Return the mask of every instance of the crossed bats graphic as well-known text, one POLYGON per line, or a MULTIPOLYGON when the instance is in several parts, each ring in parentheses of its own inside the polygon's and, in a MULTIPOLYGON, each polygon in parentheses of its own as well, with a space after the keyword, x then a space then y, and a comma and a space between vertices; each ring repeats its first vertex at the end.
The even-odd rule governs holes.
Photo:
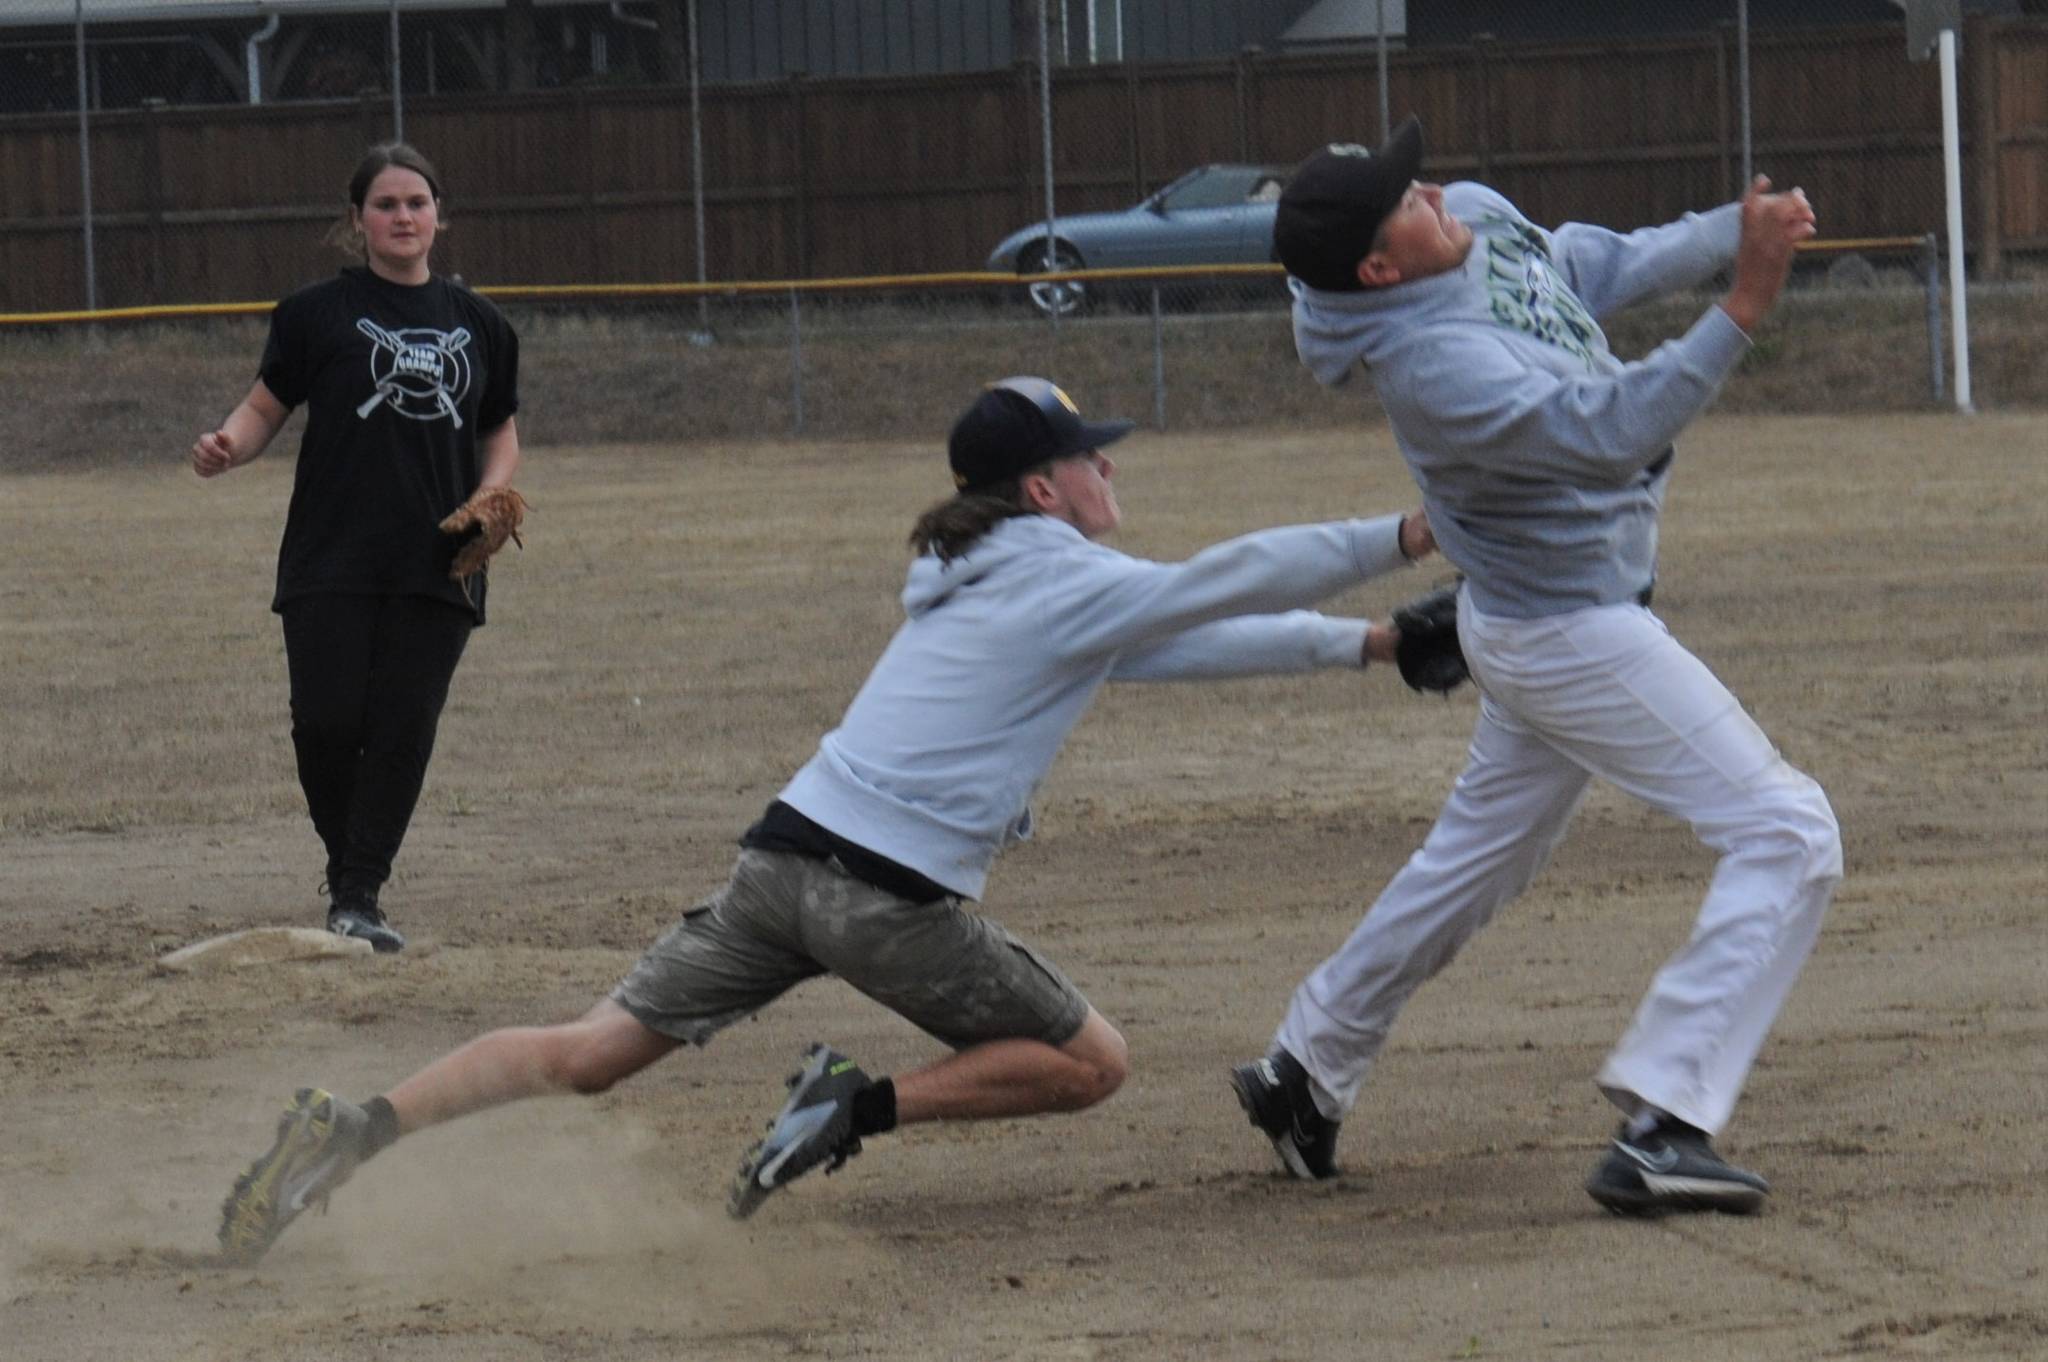
MULTIPOLYGON (((378 382, 375 393, 357 408, 358 418, 366 418, 379 405, 402 390, 395 376, 408 351, 430 351, 442 358, 450 358, 470 339, 471 333, 461 326, 446 335, 438 346, 409 344, 367 318, 357 320, 356 327, 380 348, 388 349, 393 355, 394 374, 378 382)), ((443 386, 436 381, 434 399, 458 430, 463 424, 460 414, 443 386)))

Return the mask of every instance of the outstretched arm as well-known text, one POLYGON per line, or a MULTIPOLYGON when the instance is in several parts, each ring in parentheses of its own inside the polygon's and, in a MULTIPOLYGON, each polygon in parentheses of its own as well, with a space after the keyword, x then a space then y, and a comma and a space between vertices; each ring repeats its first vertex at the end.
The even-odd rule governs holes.
POLYGON ((1301 673, 1320 669, 1364 667, 1370 661, 1391 660, 1398 637, 1386 625, 1304 611, 1246 616, 1207 623, 1121 654, 1109 675, 1113 681, 1158 681, 1213 680, 1301 673))
MULTIPOLYGON (((1110 679, 1144 681, 1218 679, 1292 673, 1331 667, 1359 667, 1396 660, 1401 633, 1393 625, 1362 620, 1327 617, 1307 610, 1282 614, 1243 616, 1202 625, 1120 655, 1110 679)), ((1402 516, 1395 536, 1398 549, 1410 563, 1428 555, 1437 547, 1424 509, 1402 516)))
POLYGON ((1114 569, 1074 574, 1047 587, 1038 623, 1060 655, 1075 657, 1147 647, 1199 626, 1234 617, 1277 614, 1312 605, 1362 581, 1399 568, 1435 546, 1425 517, 1418 511, 1409 515, 1285 527, 1257 532, 1217 544, 1178 564, 1140 562, 1114 555, 1114 569))
POLYGON ((259 457, 289 416, 289 409, 275 397, 265 383, 259 379, 244 399, 229 415, 218 429, 201 435, 191 447, 190 460, 197 476, 209 478, 259 457))
MULTIPOLYGON (((1785 243, 1787 267, 1791 245, 1813 235, 1814 217, 1802 190, 1797 188, 1785 194, 1771 194, 1769 178, 1758 175, 1743 199, 1702 214, 1686 214, 1675 222, 1622 235, 1589 224, 1567 223, 1550 234, 1554 264, 1595 317, 1600 318, 1642 301, 1703 283, 1734 262, 1740 276, 1745 253, 1753 255, 1761 247, 1761 236, 1803 223, 1804 233, 1785 243)), ((1753 276, 1761 262, 1752 261, 1753 276)))

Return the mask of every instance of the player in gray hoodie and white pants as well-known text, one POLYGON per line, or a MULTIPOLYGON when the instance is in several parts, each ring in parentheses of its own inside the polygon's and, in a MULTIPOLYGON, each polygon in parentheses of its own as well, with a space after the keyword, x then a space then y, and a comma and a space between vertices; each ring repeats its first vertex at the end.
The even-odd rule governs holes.
POLYGON ((1803 193, 1771 194, 1761 180, 1741 203, 1624 236, 1579 223, 1542 231, 1486 186, 1416 182, 1422 133, 1412 118, 1375 154, 1345 143, 1306 161, 1277 208, 1275 245, 1292 278, 1296 348, 1318 381, 1335 385, 1360 366, 1372 377, 1445 557, 1464 574, 1458 632, 1482 702, 1466 765, 1425 842, 1377 898, 1348 940, 1298 986, 1268 1056, 1232 1073, 1240 1101, 1297 1177, 1333 1176, 1335 1136, 1405 1001, 1541 870, 1595 776, 1687 823, 1721 857, 1690 937, 1663 965, 1596 1081, 1627 1119, 1586 1189, 1617 1213, 1757 1209, 1768 1190, 1763 1178, 1722 1161, 1710 1140, 1728 1121, 1754 1057, 1807 957, 1842 869, 1837 823, 1818 784, 1786 763, 1737 700, 1650 612, 1659 516, 1678 433, 1710 403, 1784 284, 1794 244, 1814 231, 1803 193), (1733 263, 1734 286, 1683 335, 1633 364, 1613 356, 1596 320, 1618 308, 1706 281, 1733 263))
POLYGON ((991 386, 954 426, 948 452, 958 492, 919 519, 903 602, 907 616, 839 723, 751 829, 729 880, 661 937, 608 996, 573 1023, 499 1029, 467 1043, 361 1107, 316 1089, 301 1090, 285 1110, 274 1145, 239 1178, 224 1207, 219 1241, 229 1261, 253 1262, 297 1215, 400 1136, 517 1099, 553 1093, 599 1093, 686 1043, 698 1045, 804 980, 832 973, 948 1044, 952 1053, 894 1078, 873 1079, 828 1046, 812 1046, 766 1136, 747 1153, 728 1206, 739 1217, 812 1168, 837 1168, 870 1136, 911 1122, 1002 1117, 1085 1108, 1112 1095, 1126 1073, 1125 1041, 1054 965, 963 903, 980 897, 997 852, 1031 834, 1030 798, 1103 683, 1284 673, 1393 660, 1398 631, 1298 609, 1404 565, 1434 548, 1423 514, 1277 528, 1232 539, 1175 564, 1144 561, 1095 543, 1121 522, 1106 446, 1131 431, 1131 422, 1085 423, 1067 394, 1041 378, 1013 378, 991 386))

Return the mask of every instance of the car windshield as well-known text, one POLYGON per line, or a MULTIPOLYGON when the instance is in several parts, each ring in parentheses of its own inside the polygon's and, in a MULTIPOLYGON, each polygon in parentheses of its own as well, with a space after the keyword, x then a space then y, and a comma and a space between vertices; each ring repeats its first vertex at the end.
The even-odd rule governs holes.
POLYGON ((1270 182, 1276 194, 1280 179, 1273 171, 1256 166, 1207 166, 1190 173, 1160 192, 1156 202, 1159 209, 1167 212, 1238 205, 1270 196, 1259 192, 1270 182))

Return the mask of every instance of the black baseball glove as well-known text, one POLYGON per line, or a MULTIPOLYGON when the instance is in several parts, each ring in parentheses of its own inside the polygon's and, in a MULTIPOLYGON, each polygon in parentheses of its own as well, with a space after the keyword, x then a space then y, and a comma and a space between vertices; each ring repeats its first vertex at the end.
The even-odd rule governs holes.
POLYGON ((1456 621, 1457 584, 1453 583, 1402 605, 1393 612, 1390 622, 1400 633, 1395 656, 1402 678, 1414 691, 1446 694, 1469 679, 1470 675, 1458 641, 1456 621))

